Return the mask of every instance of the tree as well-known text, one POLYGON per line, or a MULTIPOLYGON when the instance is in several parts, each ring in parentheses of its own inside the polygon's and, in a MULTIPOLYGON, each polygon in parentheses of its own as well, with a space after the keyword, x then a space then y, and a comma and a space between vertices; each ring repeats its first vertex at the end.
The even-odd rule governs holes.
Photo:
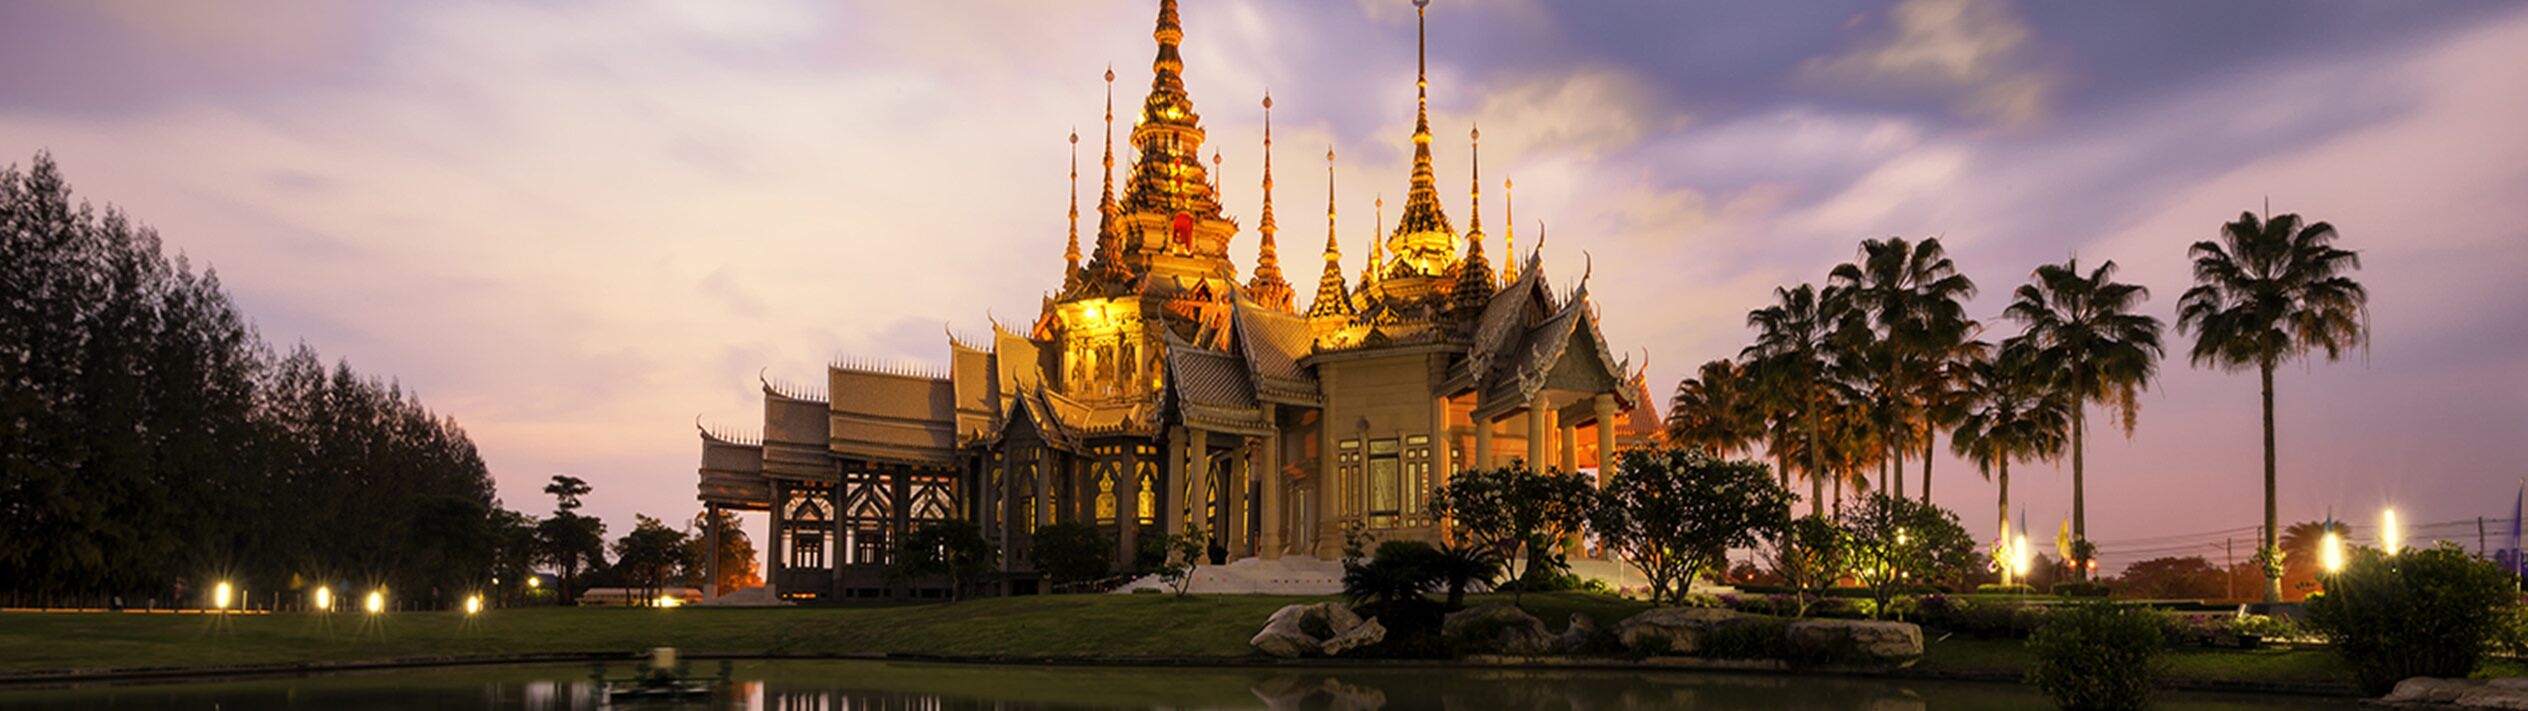
POLYGON ((1907 587, 1960 576, 1974 567, 1973 539, 1957 522, 1955 514, 1930 504, 1885 494, 1868 496, 1861 504, 1844 512, 1839 521, 1844 555, 1843 568, 1871 591, 1878 612, 1886 611, 1895 596, 1907 587))
POLYGON ((894 561, 888 570, 896 577, 906 579, 937 575, 948 579, 952 601, 962 600, 964 591, 992 573, 998 559, 996 545, 984 536, 978 524, 965 518, 925 521, 899 540, 894 561))
POLYGON ((2149 599, 2208 599, 2224 597, 2226 584, 2225 573, 2200 556, 2173 557, 2167 556, 2136 562, 2127 567, 2121 576, 2123 590, 2134 596, 2149 599))
POLYGON ((1672 400, 1667 425, 1670 442, 1699 447, 1722 457, 1741 453, 1763 438, 1765 421, 1756 401, 1752 379, 1736 361, 1721 359, 1702 364, 1696 377, 1680 381, 1672 400))
POLYGON ((1076 583, 1095 579, 1107 575, 1112 569, 1112 545, 1095 525, 1079 522, 1042 525, 1034 533, 1031 556, 1038 570, 1051 580, 1063 583, 1076 583))
POLYGON ((556 474, 543 491, 556 497, 556 512, 538 525, 538 538, 543 547, 543 559, 558 568, 562 579, 562 599, 564 604, 575 604, 579 593, 578 574, 584 569, 604 566, 605 524, 601 519, 579 516, 574 511, 582 505, 580 497, 593 490, 584 481, 574 477, 556 474))
MULTIPOLYGON (((1901 237, 1863 240, 1857 260, 1834 267, 1829 274, 1829 285, 1846 294, 1873 331, 1869 346, 1879 351, 1869 374, 1874 390, 1884 394, 1889 429, 1883 438, 1890 450, 1888 468, 1897 476, 1891 491, 1902 497, 1902 474, 1905 449, 1918 437, 1931 438, 1930 392, 1942 361, 1965 341, 1975 322, 1965 316, 1964 301, 1977 293, 1973 281, 1958 271, 1937 237, 1912 243, 1901 237)), ((1924 470, 1927 490, 1929 470, 1924 470)))
POLYGON ((1829 587, 1841 575, 1844 543, 1842 530, 1824 516, 1808 516, 1795 519, 1767 539, 1771 551, 1767 558, 1773 571, 1794 594, 1798 607, 1795 616, 1804 617, 1812 597, 1829 587))
POLYGON ((2414 677, 2468 678, 2477 671, 2502 628, 2520 606, 2516 577, 2448 542, 2435 547, 2405 551, 2391 556, 2371 548, 2357 551, 2342 572, 2327 576, 2325 595, 2310 599, 2306 622, 2351 664, 2355 680, 2366 694, 2384 694, 2403 680, 2414 677))
POLYGON ((2341 521, 2303 521, 2286 526, 2278 539, 2279 564, 2262 566, 2266 580, 2279 577, 2288 593, 2302 595, 2316 588, 2323 563, 2321 552, 2326 534, 2331 530, 2348 551, 2354 531, 2353 527, 2341 521))
MULTIPOLYGON (((2042 265, 2035 270, 2031 282, 2018 287, 2004 315, 2024 325, 2023 342, 2036 350, 2036 360, 2048 372, 2054 388, 2070 403, 2073 476, 2073 534, 2076 542, 2085 542, 2085 410, 2091 401, 2116 405, 2121 427, 2130 436, 2138 419, 2138 393, 2154 378, 2162 351, 2159 319, 2135 312, 2149 296, 2145 287, 2113 281, 2117 266, 2111 260, 2083 273, 2076 258, 2061 264, 2042 265)), ((2076 560, 2073 568, 2086 580, 2086 560, 2076 560)))
POLYGON ((517 592, 524 589, 528 577, 534 574, 540 551, 538 540, 538 521, 531 516, 506 509, 494 509, 491 524, 493 531, 492 573, 499 585, 494 595, 505 603, 515 602, 517 592))
MULTIPOLYGON (((1524 553, 1525 566, 1519 568, 1518 580, 1533 582, 1547 570, 1559 567, 1560 547, 1554 543, 1566 534, 1577 532, 1584 522, 1595 493, 1584 479, 1558 472, 1537 473, 1522 467, 1464 471, 1457 474, 1433 496, 1430 506, 1434 516, 1452 522, 1459 534, 1475 545, 1499 552, 1505 558, 1517 559, 1524 553)), ((1523 602, 1523 584, 1514 589, 1514 601, 1523 602)))
MULTIPOLYGON (((1965 409, 1950 443, 1954 451, 1976 465, 1983 474, 1997 483, 1997 530, 2004 539, 1995 549, 1997 558, 2017 543, 2009 538, 2010 485, 2009 468, 2014 461, 2051 460, 2062 453, 2069 427, 2069 407, 2047 383, 2031 346, 2023 340, 2003 346, 1992 358, 1968 362, 1959 394, 1965 409)), ((2012 572, 2003 565, 2003 582, 2011 582, 2012 572)))
MULTIPOLYGON (((2337 231, 2327 222, 2304 223, 2298 214, 2284 214, 2267 221, 2248 211, 2222 226, 2219 240, 2198 242, 2190 247, 2195 285, 2180 297, 2178 329, 2197 334, 2189 359, 2196 366, 2211 365, 2233 372, 2253 368, 2260 374, 2262 403, 2265 550, 2278 550, 2274 371, 2278 365, 2320 350, 2330 362, 2368 339, 2367 289, 2350 276, 2361 266, 2358 253, 2336 247, 2337 231)), ((2279 575, 2266 579, 2265 601, 2280 602, 2282 591, 2279 575)))
POLYGON ((1773 536, 1789 522, 1791 496, 1759 463, 1719 460, 1696 449, 1629 449, 1618 454, 1616 473, 1600 493, 1590 515, 1591 526, 1609 550, 1619 553, 1648 580, 1652 603, 1681 603, 1697 575, 1718 570, 1730 548, 1753 546, 1760 538, 1773 536))
POLYGON ((1179 533, 1167 535, 1161 538, 1160 545, 1165 554, 1164 563, 1156 569, 1156 574, 1170 586, 1174 595, 1181 598, 1188 595, 1196 573, 1207 554, 1209 536, 1205 530, 1188 521, 1179 533))
POLYGON ((1496 550, 1470 545, 1451 545, 1439 549, 1438 555, 1431 563, 1446 592, 1446 606, 1450 609, 1462 608, 1465 593, 1475 583, 1489 584, 1499 576, 1504 567, 1503 560, 1496 550))
POLYGON ((627 586, 641 591, 644 604, 654 604, 662 589, 681 580, 697 563, 684 533, 649 516, 636 514, 636 527, 613 543, 612 548, 616 558, 614 569, 622 578, 627 586))
POLYGON ((1798 407, 1805 417, 1805 440, 1812 491, 1812 515, 1824 515, 1824 457, 1820 443, 1827 371, 1834 365, 1829 340, 1851 317, 1832 292, 1822 299, 1814 285, 1803 284, 1795 288, 1776 288, 1776 303, 1749 313, 1748 325, 1757 331, 1756 342, 1743 351, 1740 357, 1751 360, 1761 359, 1766 369, 1797 393, 1798 407))
POLYGON ((1346 562, 1342 579, 1344 596, 1352 605, 1384 610, 1391 610, 1396 603, 1423 600, 1425 594, 1440 586, 1442 579, 1439 560, 1443 554, 1429 544, 1417 541, 1391 540, 1382 543, 1367 560, 1346 562))
POLYGON ((551 477, 551 481, 542 491, 555 497, 557 502, 557 512, 573 512, 582 506, 581 497, 591 492, 592 488, 583 480, 576 477, 556 474, 551 477))
MULTIPOLYGON (((763 585, 757 553, 748 536, 738 524, 738 516, 733 512, 720 510, 716 522, 709 519, 709 512, 696 513, 688 527, 704 531, 689 536, 688 547, 696 566, 708 566, 714 553, 703 550, 712 540, 708 532, 715 524, 719 530, 715 580, 706 580, 715 584, 717 594, 763 585)), ((699 579, 710 574, 698 569, 694 577, 699 579)))

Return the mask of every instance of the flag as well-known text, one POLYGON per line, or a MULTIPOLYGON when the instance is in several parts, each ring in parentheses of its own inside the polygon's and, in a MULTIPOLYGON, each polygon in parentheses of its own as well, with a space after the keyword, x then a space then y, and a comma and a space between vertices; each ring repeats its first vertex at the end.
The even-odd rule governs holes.
POLYGON ((2523 564, 2523 557, 2520 553, 2522 538, 2521 516, 2522 517, 2522 502, 2528 502, 2528 480, 2523 480, 2519 493, 2515 497, 2513 514, 2511 518, 2510 537, 2511 565, 2515 576, 2528 569, 2528 564, 2523 564))
POLYGON ((2069 518, 2064 518, 2056 540, 2059 558, 2069 562, 2073 557, 2073 544, 2069 518))

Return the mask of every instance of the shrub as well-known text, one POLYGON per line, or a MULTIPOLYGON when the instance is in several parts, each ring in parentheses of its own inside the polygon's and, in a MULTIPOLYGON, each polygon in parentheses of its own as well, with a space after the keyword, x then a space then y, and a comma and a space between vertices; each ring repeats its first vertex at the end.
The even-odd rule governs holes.
POLYGON ((2305 635, 2305 631, 2299 623, 2288 617, 2249 614, 2234 616, 2226 622, 2226 632, 2238 635, 2253 635, 2268 640, 2277 640, 2301 637, 2305 635))
POLYGON ((2095 582, 2067 582, 2054 585, 2051 590, 2054 595, 2066 597, 2091 597, 2101 598, 2109 596, 2110 590, 2106 584, 2095 582))
POLYGON ((2474 559, 2460 549, 2446 544, 2434 549, 2409 551, 2393 557, 2363 549, 2341 573, 2324 578, 2326 594, 2308 601, 2308 625, 2326 638, 2353 665, 2356 680, 2367 694, 2383 694, 2404 678, 2420 676, 2465 678, 2473 673, 2498 635, 2501 621, 2513 614, 2518 602, 2512 591, 2512 579, 2490 563, 2474 559))
POLYGON ((1735 621, 1713 630, 1703 638, 1699 656, 1720 659, 1787 659, 1790 654, 1788 639, 1789 620, 1778 618, 1755 618, 1735 621))
POLYGON ((1445 555, 1425 542, 1393 540, 1379 545, 1373 557, 1366 561, 1345 564, 1342 579, 1345 597, 1354 605, 1381 608, 1398 601, 1409 599, 1419 600, 1426 593, 1437 588, 1444 582, 1440 559, 1445 555))
POLYGON ((2077 604, 2054 612, 2027 642, 2035 657, 2026 677, 2062 709, 2077 711, 2107 711, 2145 708, 2150 702, 2157 676, 2162 672, 2163 623, 2159 615, 2146 609, 2126 608, 2102 601, 2077 604))
POLYGON ((1095 525, 1074 522, 1053 524, 1040 527, 1035 531, 1031 556, 1038 570, 1053 581, 1067 583, 1091 580, 1110 573, 1113 547, 1107 538, 1095 525))
POLYGON ((2035 587, 2022 583, 2016 583, 2007 585, 1987 583, 1976 586, 1975 593, 1982 594, 2031 595, 2036 593, 2035 587))
POLYGON ((1718 596, 1708 593, 1693 593, 1685 596, 1681 602, 1683 607, 1706 608, 1720 608, 1726 606, 1723 600, 1718 596))

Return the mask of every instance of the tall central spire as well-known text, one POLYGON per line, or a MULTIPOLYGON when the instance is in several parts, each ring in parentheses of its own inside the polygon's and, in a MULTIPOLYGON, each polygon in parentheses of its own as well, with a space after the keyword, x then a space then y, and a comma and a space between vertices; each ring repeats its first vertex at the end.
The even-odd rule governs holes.
POLYGON ((1262 199, 1261 215, 1258 228, 1260 249, 1255 273, 1246 288, 1247 296, 1258 303, 1283 312, 1293 312, 1293 290, 1279 269, 1276 240, 1277 228, 1273 207, 1272 146, 1270 113, 1273 103, 1268 91, 1261 102, 1264 111, 1262 199))
POLYGON ((1307 314, 1310 318, 1347 317, 1353 313, 1349 299, 1349 289, 1341 269, 1338 239, 1335 180, 1335 151, 1330 147, 1326 155, 1328 163, 1328 203, 1327 207, 1328 229, 1323 255, 1323 268, 1317 293, 1307 314))
POLYGON ((1435 182, 1431 144, 1432 140, 1428 111, 1427 36, 1427 0, 1414 0, 1417 18, 1417 117, 1413 135, 1414 153, 1410 187, 1400 219, 1388 238, 1388 249, 1402 265, 1419 275, 1434 276, 1446 273, 1456 261, 1456 235, 1441 207, 1435 182))
POLYGON ((1068 237, 1064 255, 1066 263, 1064 280, 1065 290, 1075 287, 1078 283, 1081 272, 1081 255, 1078 231, 1078 176, 1077 157, 1079 137, 1075 128, 1069 135, 1071 158, 1069 174, 1071 187, 1071 198, 1068 214, 1068 237))
POLYGON ((1182 79, 1183 62, 1178 49, 1184 35, 1175 0, 1162 0, 1153 36, 1158 45, 1151 88, 1130 138, 1140 153, 1129 180, 1125 204, 1132 210, 1190 214, 1198 218, 1219 219, 1219 207, 1200 157, 1204 135, 1182 79))
POLYGON ((1479 314, 1486 305, 1494 290, 1491 267, 1484 253, 1480 216, 1479 128, 1470 130, 1470 172, 1472 176, 1470 214, 1470 228, 1466 235, 1469 245, 1460 266, 1457 280, 1452 295, 1452 309, 1464 315, 1471 316, 1479 314))

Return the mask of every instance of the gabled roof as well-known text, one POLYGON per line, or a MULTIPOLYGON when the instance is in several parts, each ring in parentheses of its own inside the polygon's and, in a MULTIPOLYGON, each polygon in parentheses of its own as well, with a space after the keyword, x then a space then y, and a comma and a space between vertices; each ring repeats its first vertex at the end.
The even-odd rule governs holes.
POLYGON ((1245 360, 1258 400, 1313 405, 1323 402, 1317 378, 1299 362, 1310 354, 1314 345, 1311 330, 1306 319, 1240 298, 1234 307, 1235 349, 1245 360))
POLYGON ((1609 352, 1587 293, 1586 276, 1568 300, 1556 300, 1546 285, 1541 261, 1531 256, 1522 276, 1486 306, 1468 357, 1446 387, 1453 389, 1471 388, 1478 392, 1477 415, 1491 415, 1519 407, 1557 378, 1586 375, 1614 392, 1620 404, 1628 408, 1635 399, 1627 382, 1631 372, 1609 352), (1575 341, 1585 344, 1580 352, 1570 350, 1575 341), (1582 359, 1566 363, 1566 357, 1582 359))
POLYGON ((1264 421, 1248 364, 1239 356, 1178 343, 1167 348, 1168 378, 1168 397, 1173 409, 1185 425, 1212 431, 1269 434, 1269 423, 1264 421))

